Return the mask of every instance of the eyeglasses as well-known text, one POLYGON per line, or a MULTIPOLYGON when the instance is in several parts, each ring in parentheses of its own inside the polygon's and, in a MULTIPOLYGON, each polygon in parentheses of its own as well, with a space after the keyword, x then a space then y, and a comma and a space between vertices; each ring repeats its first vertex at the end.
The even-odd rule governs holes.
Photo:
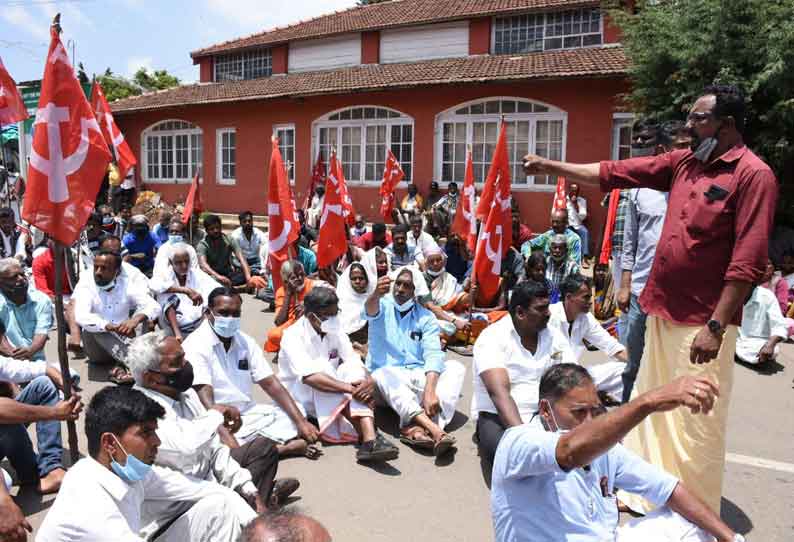
POLYGON ((687 121, 692 123, 701 122, 714 117, 714 114, 710 112, 690 112, 687 117, 687 121))

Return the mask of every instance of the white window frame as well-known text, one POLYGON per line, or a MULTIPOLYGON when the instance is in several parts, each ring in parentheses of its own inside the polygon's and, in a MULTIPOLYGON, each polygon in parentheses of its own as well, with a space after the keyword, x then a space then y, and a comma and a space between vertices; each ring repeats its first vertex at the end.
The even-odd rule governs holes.
MULTIPOLYGON (((395 109, 378 105, 362 104, 357 104, 332 111, 314 121, 312 125, 312 154, 314 161, 319 152, 320 132, 322 128, 336 129, 337 133, 337 156, 341 161, 342 129, 348 127, 352 128, 357 127, 361 128, 360 143, 360 179, 346 179, 348 185, 375 187, 381 183, 383 171, 377 171, 377 178, 369 180, 365 179, 366 171, 366 134, 368 126, 386 126, 386 148, 391 149, 391 127, 396 126, 411 126, 411 157, 410 164, 411 179, 402 181, 399 186, 406 187, 409 182, 413 182, 415 172, 414 167, 415 149, 415 122, 413 117, 395 109), (327 120, 332 116, 347 109, 370 108, 381 109, 397 113, 399 117, 381 118, 370 118, 335 120, 327 120)), ((400 164, 404 169, 407 162, 401 160, 400 164)), ((331 157, 324 155, 326 165, 331 157)), ((310 168, 315 165, 312 161, 310 168)))
MULTIPOLYGON (((450 182, 442 179, 443 149, 443 124, 448 122, 453 123, 457 122, 466 123, 466 143, 467 149, 473 142, 473 132, 472 123, 477 122, 500 122, 503 117, 505 121, 522 121, 529 122, 528 146, 530 154, 536 151, 536 124, 538 120, 557 121, 562 121, 562 133, 561 156, 563 162, 566 158, 568 113, 557 107, 542 101, 512 96, 491 96, 460 103, 436 115, 434 134, 435 157, 434 164, 434 178, 441 187, 446 187, 450 182), (495 114, 456 114, 457 110, 471 105, 488 102, 494 100, 519 101, 548 108, 549 112, 534 112, 495 114)), ((527 176, 527 183, 517 184, 511 178, 511 190, 518 192, 552 192, 556 189, 556 185, 534 184, 534 176, 527 176)), ((476 187, 482 187, 484 179, 475 179, 476 187)), ((462 185, 463 179, 455 179, 458 186, 462 185)))
MULTIPOLYGON (((293 159, 290 164, 291 166, 288 170, 290 185, 295 185, 295 164, 297 157, 296 148, 297 150, 297 142, 296 138, 297 134, 295 124, 293 123, 282 123, 272 125, 272 133, 276 135, 279 139, 279 146, 282 152, 282 157, 286 163, 287 159, 284 155, 283 148, 287 146, 281 145, 282 139, 278 132, 292 130, 293 134, 293 145, 292 143, 293 159)), ((314 165, 312 162, 312 169, 314 165)))
POLYGON ((584 48, 602 47, 604 44, 604 11, 599 8, 583 7, 585 8, 576 8, 544 13, 519 13, 510 15, 498 16, 493 17, 491 23, 491 29, 490 50, 492 54, 507 55, 527 54, 531 52, 552 51, 557 51, 584 48), (541 39, 542 47, 536 51, 529 51, 522 53, 496 52, 496 29, 497 19, 503 18, 507 18, 527 15, 534 15, 543 17, 543 35, 541 39), (559 36, 547 36, 546 29, 550 23, 547 16, 572 11, 591 10, 594 9, 599 9, 600 13, 599 24, 599 34, 601 37, 600 43, 596 44, 567 47, 564 46, 564 37, 570 37, 588 35, 593 33, 579 34, 574 34, 559 36), (563 38, 563 46, 558 48, 546 48, 546 39, 550 39, 558 37, 563 38))
POLYGON ((239 81, 255 79, 271 76, 273 67, 272 50, 269 48, 262 48, 245 51, 235 52, 225 54, 221 54, 213 56, 213 82, 239 81), (240 63, 241 76, 237 77, 226 77, 222 79, 218 79, 218 71, 219 59, 226 57, 238 57, 235 61, 240 63), (246 77, 246 68, 251 69, 248 65, 252 64, 258 60, 262 60, 267 68, 265 74, 256 76, 246 77))
POLYGON ((193 166, 195 166, 199 171, 203 171, 203 130, 197 125, 188 120, 172 118, 159 121, 149 126, 141 132, 141 180, 147 184, 189 184, 192 180, 195 172, 193 166), (158 148, 159 157, 158 162, 158 167, 162 167, 163 162, 162 147, 161 143, 164 138, 171 138, 172 159, 171 163, 175 174, 168 177, 149 178, 149 161, 147 137, 159 137, 158 148), (188 146, 188 177, 176 177, 177 166, 176 145, 176 136, 187 136, 188 146), (190 124, 191 128, 182 128, 174 130, 155 130, 158 126, 169 122, 177 122, 190 124), (193 165, 193 154, 197 150, 192 143, 192 136, 197 136, 197 141, 201 143, 201 149, 199 160, 193 165))
POLYGON ((222 185, 228 185, 232 186, 236 184, 237 162, 237 148, 236 127, 224 127, 216 129, 216 183, 222 185), (223 168, 224 164, 223 159, 223 136, 227 134, 235 134, 235 143, 234 147, 235 155, 234 165, 235 171, 235 176, 232 178, 223 178, 223 168))
POLYGON ((625 127, 632 128, 635 118, 633 113, 614 113, 612 117, 612 129, 611 152, 612 160, 619 160, 620 140, 620 130, 625 127))

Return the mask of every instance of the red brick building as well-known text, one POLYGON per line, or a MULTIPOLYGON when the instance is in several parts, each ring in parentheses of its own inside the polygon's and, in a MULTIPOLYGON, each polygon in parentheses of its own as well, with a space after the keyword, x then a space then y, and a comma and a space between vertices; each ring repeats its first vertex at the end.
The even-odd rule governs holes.
MULTIPOLYGON (((190 53, 200 70, 200 82, 112 103, 116 118, 139 159, 138 181, 171 201, 182 198, 197 166, 203 173, 203 197, 213 211, 265 213, 266 176, 272 132, 280 136, 283 156, 291 162, 297 201, 302 201, 318 152, 337 147, 356 210, 373 219, 377 215, 379 186, 387 147, 399 158, 408 177, 425 193, 431 181, 463 181, 466 146, 472 145, 477 182, 484 179, 502 116, 508 125, 514 192, 526 222, 535 230, 546 229, 555 179, 524 176, 519 159, 527 152, 576 161, 594 161, 618 156, 626 151, 628 116, 620 112, 618 95, 627 90, 626 60, 617 31, 595 1, 543 0, 398 0, 351 9, 212 46, 190 53)), ((601 195, 594 189, 586 192, 592 211, 591 224, 602 224, 604 212, 597 204, 601 195)))

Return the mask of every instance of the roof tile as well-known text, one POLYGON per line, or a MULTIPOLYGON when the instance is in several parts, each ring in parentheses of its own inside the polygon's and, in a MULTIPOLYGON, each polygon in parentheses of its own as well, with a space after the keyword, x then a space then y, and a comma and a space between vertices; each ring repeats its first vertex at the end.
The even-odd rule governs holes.
POLYGON ((117 114, 187 105, 314 95, 403 88, 428 85, 460 83, 577 77, 622 76, 627 72, 628 61, 621 46, 611 45, 602 47, 532 53, 514 56, 502 55, 485 55, 407 63, 367 65, 326 71, 297 73, 251 80, 192 84, 118 100, 111 103, 112 110, 117 114))
POLYGON ((305 21, 217 44, 191 52, 191 57, 197 58, 223 52, 346 33, 389 28, 407 25, 421 24, 523 11, 546 11, 600 5, 599 0, 394 0, 385 2, 355 7, 342 11, 324 15, 305 21))

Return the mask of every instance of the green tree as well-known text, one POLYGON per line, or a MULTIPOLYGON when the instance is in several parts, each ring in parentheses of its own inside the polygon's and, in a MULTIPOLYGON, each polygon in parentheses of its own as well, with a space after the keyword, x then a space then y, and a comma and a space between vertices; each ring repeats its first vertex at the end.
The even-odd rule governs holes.
MULTIPOLYGON (((794 218, 794 63, 794 2, 786 0, 672 0, 661 2, 638 0, 636 15, 614 8, 610 13, 623 32, 622 43, 631 62, 630 77, 633 87, 626 97, 632 109, 640 115, 662 119, 681 118, 705 86, 714 83, 735 84, 746 94, 749 106, 745 135, 746 143, 770 164, 781 181, 781 211, 784 205, 789 218, 794 218)), ((607 7, 617 8, 617 2, 605 2, 607 7)))
POLYGON ((78 80, 79 80, 81 84, 86 84, 90 83, 90 80, 85 70, 84 66, 82 62, 78 62, 78 80))
POLYGON ((143 92, 147 90, 130 80, 113 73, 109 67, 103 74, 96 77, 102 87, 106 97, 109 102, 131 96, 139 95, 143 92))
POLYGON ((162 90, 177 86, 181 83, 178 78, 170 74, 165 70, 155 70, 150 74, 147 69, 142 67, 133 75, 133 81, 142 87, 149 91, 162 90))

